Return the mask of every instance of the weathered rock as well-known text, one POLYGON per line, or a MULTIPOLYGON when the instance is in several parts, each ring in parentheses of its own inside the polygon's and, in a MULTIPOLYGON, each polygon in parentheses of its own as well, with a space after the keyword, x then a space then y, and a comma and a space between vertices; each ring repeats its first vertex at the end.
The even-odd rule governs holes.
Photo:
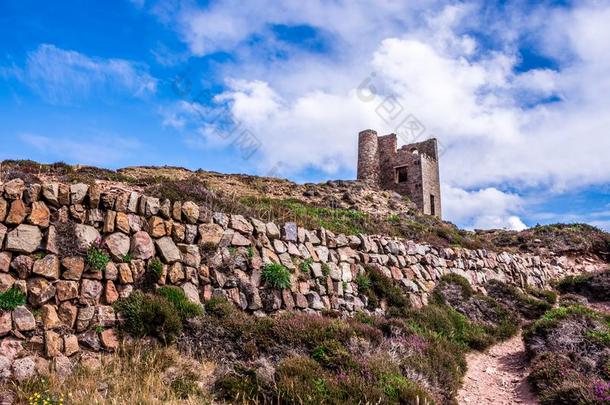
POLYGON ((47 304, 42 307, 40 314, 44 329, 48 330, 49 329, 55 329, 61 326, 61 321, 58 316, 56 308, 53 305, 47 304))
POLYGON ((101 281, 86 279, 81 280, 80 299, 81 304, 93 305, 98 304, 100 299, 103 288, 101 281))
POLYGON ((114 232, 117 213, 114 211, 110 211, 110 210, 105 212, 104 216, 103 231, 105 233, 110 233, 114 232))
POLYGON ((251 245, 251 241, 247 238, 241 234, 237 232, 234 232, 230 243, 234 246, 249 246, 251 245))
POLYGON ((120 283, 125 284, 129 284, 133 283, 133 275, 131 269, 129 265, 125 263, 121 263, 118 267, 118 274, 120 283))
POLYGON ((43 278, 39 277, 27 279, 28 299, 29 303, 34 307, 38 307, 48 301, 55 296, 56 289, 50 282, 43 278))
POLYGON ((8 290, 14 285, 15 281, 15 279, 9 274, 4 273, 0 273, 0 292, 4 292, 8 290))
POLYGON ((157 216, 151 216, 148 221, 148 233, 154 238, 158 238, 166 236, 166 230, 165 221, 161 218, 157 216))
POLYGON ((165 237, 160 239, 154 240, 160 255, 166 263, 173 263, 181 260, 181 255, 179 250, 170 237, 165 237))
POLYGON ((266 226, 267 236, 271 239, 275 239, 280 238, 281 234, 279 229, 275 223, 271 222, 270 222, 266 224, 266 226))
POLYGON ((63 340, 61 336, 57 333, 53 331, 46 331, 45 334, 45 350, 46 356, 51 358, 56 357, 62 354, 63 346, 63 340))
POLYGON ((55 226, 49 226, 46 234, 45 249, 47 252, 55 254, 59 254, 60 252, 58 244, 57 233, 55 226))
POLYGON ((40 230, 37 226, 21 224, 7 234, 6 241, 6 249, 10 251, 25 253, 31 253, 38 249, 42 240, 42 235, 40 230))
POLYGON ((185 279, 185 274, 184 269, 181 263, 177 262, 169 266, 168 273, 168 277, 170 281, 172 284, 176 284, 185 279))
POLYGON ((35 274, 40 275, 48 279, 55 280, 59 279, 60 273, 60 262, 59 258, 55 255, 46 255, 44 258, 35 261, 33 267, 32 272, 35 274))
POLYGON ((297 242, 298 236, 297 231, 297 227, 296 223, 292 222, 286 222, 283 227, 282 229, 283 237, 284 240, 293 242, 297 242))
POLYGON ((11 264, 12 254, 9 252, 0 252, 0 272, 8 272, 11 264))
POLYGON ((155 253, 155 248, 152 240, 150 236, 145 232, 141 231, 135 233, 131 238, 131 247, 130 252, 133 258, 138 259, 146 260, 153 257, 155 253))
POLYGON ((78 282, 74 281, 61 280, 55 283, 56 291, 56 296, 59 301, 64 301, 73 299, 78 298, 79 294, 78 287, 78 282))
POLYGON ((34 317, 32 313, 24 306, 19 306, 12 311, 13 322, 15 329, 21 332, 33 330, 36 328, 36 322, 34 317))
POLYGON ((13 259, 11 263, 11 267, 18 275, 19 279, 26 279, 32 271, 34 260, 30 256, 24 255, 20 255, 13 259))
POLYGON ((253 226, 247 219, 240 215, 231 215, 230 227, 235 230, 239 232, 247 235, 252 234, 253 230, 253 226))
POLYGON ((22 358, 18 359, 13 362, 12 369, 13 378, 20 382, 33 378, 36 374, 36 363, 33 356, 29 356, 22 358))
POLYGON ((114 329, 105 329, 100 335, 100 339, 103 347, 107 350, 114 351, 119 347, 119 341, 116 333, 114 329))
POLYGON ((12 316, 11 312, 7 311, 0 311, 0 337, 1 337, 9 333, 12 329, 12 316))
POLYGON ((130 225, 129 218, 128 214, 127 214, 123 212, 117 212, 116 216, 115 223, 116 230, 128 234, 130 233, 130 225))
POLYGON ((199 208, 195 203, 190 201, 187 201, 182 204, 182 215, 183 213, 185 219, 188 223, 193 224, 197 223, 197 221, 199 217, 199 208))
POLYGON ((87 225, 79 224, 75 224, 75 236, 77 240, 77 245, 81 250, 85 251, 93 244, 97 241, 101 240, 100 234, 97 229, 91 226, 87 225))
POLYGON ((81 332, 87 329, 90 325, 93 318, 95 314, 95 306, 87 306, 78 309, 78 314, 76 320, 76 331, 81 332))
POLYGON ((45 200, 54 207, 58 207, 60 204, 58 199, 59 193, 59 185, 56 183, 44 183, 42 186, 42 195, 45 200))
POLYGON ((4 190, 6 198, 12 200, 21 199, 25 188, 25 182, 21 179, 18 178, 11 180, 4 184, 4 190))
POLYGON ((68 335, 64 336, 64 354, 69 357, 79 352, 80 348, 79 349, 78 339, 75 335, 71 334, 72 335, 68 335))
POLYGON ((87 194, 89 187, 87 184, 81 183, 77 183, 79 184, 74 184, 70 186, 70 197, 71 205, 82 204, 87 194))
POLYGON ((32 210, 28 218, 28 223, 39 226, 45 228, 49 226, 50 216, 50 212, 48 208, 45 203, 41 201, 37 201, 32 204, 32 210))
POLYGON ((26 206, 22 200, 14 200, 11 204, 9 212, 5 220, 5 224, 15 225, 20 224, 24 221, 27 214, 26 206))
POLYGON ((116 314, 112 306, 108 305, 101 305, 97 307, 97 321, 99 326, 107 327, 111 327, 115 325, 116 321, 116 314))
POLYGON ((118 261, 122 260, 128 254, 130 250, 130 238, 122 232, 117 232, 110 235, 105 238, 105 244, 110 254, 113 259, 118 261))
POLYGON ((77 281, 81 279, 84 268, 84 259, 81 257, 76 256, 70 257, 63 258, 61 263, 65 270, 62 274, 62 279, 69 280, 73 280, 77 281))
POLYGON ((5 220, 7 213, 8 209, 8 205, 7 201, 3 198, 1 196, 1 192, 0 195, 0 222, 2 222, 5 220))
POLYGON ((217 246, 220 242, 224 233, 224 229, 220 225, 212 223, 207 223, 199 225, 199 229, 200 239, 199 244, 204 245, 213 246, 213 247, 217 246))
POLYGON ((190 301, 196 304, 200 304, 201 302, 199 296, 199 292, 197 287, 193 283, 187 282, 188 283, 184 283, 181 287, 189 301, 190 301))
MULTIPOLYGON (((0 381, 8 380, 12 377, 11 364, 11 360, 5 356, 0 355, 0 381)), ((5 404, 12 405, 14 402, 14 397, 11 392, 5 391, 7 392, 0 392, 0 403, 5 404)))
POLYGON ((4 242, 8 229, 6 226, 1 223, 0 224, 0 247, 3 246, 4 242))
POLYGON ((201 263, 201 258, 198 245, 177 244, 177 246, 180 251, 181 252, 184 264, 191 267, 198 268, 201 263))
POLYGON ((94 330, 90 330, 78 336, 79 343, 85 347, 90 349, 94 351, 100 351, 100 343, 98 335, 94 330))
POLYGON ((58 315, 63 324, 71 328, 74 326, 77 317, 78 309, 75 305, 68 301, 65 301, 60 304, 58 312, 58 315))
POLYGON ((119 297, 116 287, 112 281, 108 280, 106 283, 104 291, 105 302, 108 304, 111 304, 117 301, 119 297))

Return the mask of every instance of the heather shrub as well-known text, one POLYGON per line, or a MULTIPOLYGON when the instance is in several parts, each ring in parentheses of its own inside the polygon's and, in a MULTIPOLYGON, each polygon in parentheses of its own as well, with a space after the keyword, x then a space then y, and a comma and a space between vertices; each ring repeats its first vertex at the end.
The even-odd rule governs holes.
POLYGON ((565 277, 556 283, 556 287, 563 295, 568 293, 582 295, 592 300, 599 301, 610 301, 610 271, 605 271, 605 272, 594 274, 589 274, 565 277))
POLYGON ((552 308, 552 304, 547 301, 546 299, 556 300, 556 296, 554 297, 550 294, 546 295, 542 293, 542 290, 537 290, 540 296, 545 297, 545 301, 521 291, 516 287, 496 280, 491 280, 485 286, 489 296, 492 297, 499 303, 505 307, 515 309, 524 319, 533 320, 541 317, 544 313, 552 308))
POLYGON ((609 394, 610 380, 609 370, 610 332, 610 316, 576 305, 567 307, 558 307, 547 312, 543 317, 532 324, 525 332, 524 339, 529 356, 533 358, 530 379, 534 388, 543 404, 579 404, 606 403, 610 398, 609 394))
POLYGON ((127 298, 121 299, 114 304, 114 307, 117 312, 121 313, 125 320, 122 326, 123 330, 136 337, 153 336, 158 338, 165 343, 169 343, 175 340, 182 330, 182 323, 180 313, 170 301, 163 297, 144 293, 140 291, 135 291, 127 298))
POLYGON ((370 308, 378 307, 381 300, 385 300, 390 308, 394 312, 399 313, 410 307, 410 303, 403 290, 394 283, 393 280, 383 275, 379 270, 372 268, 367 268, 365 276, 360 276, 359 280, 362 285, 359 284, 360 293, 366 295, 368 302, 370 308))
POLYGON ((168 300, 175 307, 183 321, 189 318, 195 317, 203 314, 203 308, 199 305, 189 301, 184 292, 181 288, 174 286, 164 286, 157 289, 156 293, 168 300))
POLYGON ((449 306, 467 318, 475 327, 468 331, 472 333, 470 343, 472 347, 480 349, 488 346, 496 341, 505 339, 515 334, 518 330, 520 322, 519 317, 513 310, 499 304, 497 300, 481 294, 475 293, 467 280, 459 275, 452 274, 444 276, 433 291, 432 296, 432 303, 449 306))

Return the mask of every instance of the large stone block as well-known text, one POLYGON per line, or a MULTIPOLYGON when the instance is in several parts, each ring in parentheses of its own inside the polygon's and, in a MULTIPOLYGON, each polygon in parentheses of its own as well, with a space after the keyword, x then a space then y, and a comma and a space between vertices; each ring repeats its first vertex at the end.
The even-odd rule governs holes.
POLYGON ((39 248, 42 240, 42 234, 40 230, 37 226, 21 224, 7 234, 6 241, 6 249, 10 251, 25 253, 31 253, 39 248))

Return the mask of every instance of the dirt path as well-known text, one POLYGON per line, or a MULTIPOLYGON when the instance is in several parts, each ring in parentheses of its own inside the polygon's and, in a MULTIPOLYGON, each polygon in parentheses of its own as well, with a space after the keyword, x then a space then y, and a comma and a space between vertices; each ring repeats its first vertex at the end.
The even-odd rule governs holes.
POLYGON ((521 334, 506 341, 492 347, 485 353, 476 352, 467 354, 468 370, 464 380, 464 385, 458 393, 458 402, 463 405, 472 404, 478 405, 529 404, 537 404, 535 396, 531 391, 526 379, 528 374, 528 367, 521 334))

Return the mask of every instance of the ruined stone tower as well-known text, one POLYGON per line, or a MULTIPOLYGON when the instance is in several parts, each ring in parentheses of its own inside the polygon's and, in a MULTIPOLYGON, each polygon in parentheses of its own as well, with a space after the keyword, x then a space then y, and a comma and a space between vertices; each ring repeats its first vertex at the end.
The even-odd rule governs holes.
POLYGON ((374 184, 383 189, 392 190, 410 198, 423 213, 441 218, 441 203, 438 156, 437 142, 434 138, 421 142, 405 145, 398 149, 396 133, 378 137, 376 130, 365 130, 359 133, 357 178, 374 184))

